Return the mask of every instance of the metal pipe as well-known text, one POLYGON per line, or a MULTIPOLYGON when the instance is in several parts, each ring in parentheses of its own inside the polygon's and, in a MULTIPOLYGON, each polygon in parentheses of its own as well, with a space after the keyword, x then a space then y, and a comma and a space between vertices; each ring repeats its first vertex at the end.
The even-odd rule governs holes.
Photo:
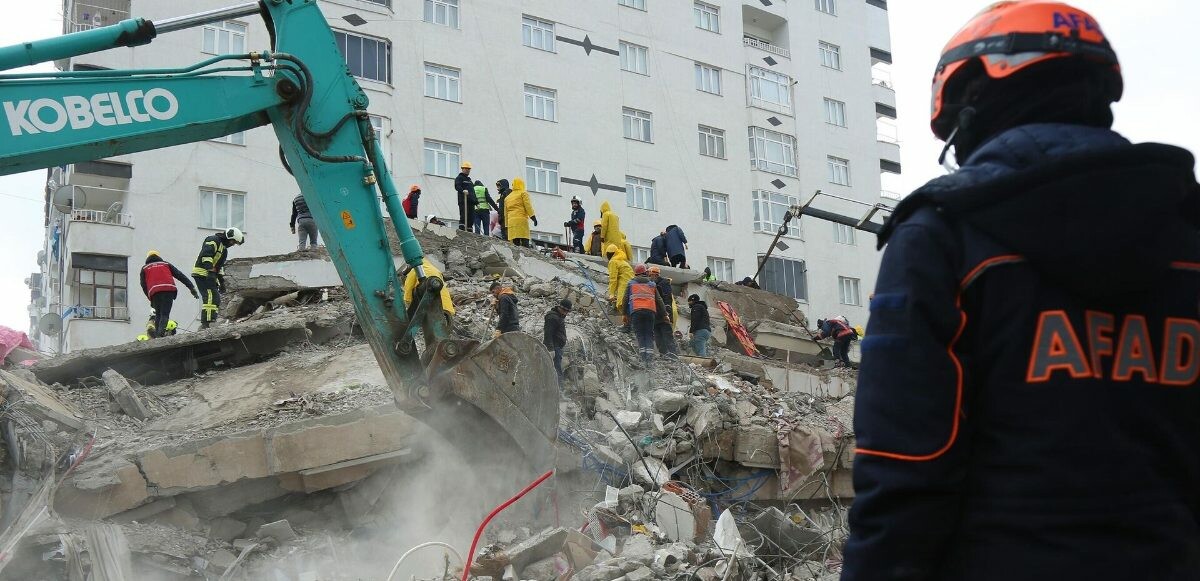
POLYGON ((823 210, 807 207, 802 209, 802 214, 844 225, 875 234, 878 234, 882 227, 880 224, 873 222, 860 223, 859 219, 849 217, 823 210))
POLYGON ((217 22, 239 17, 260 14, 259 2, 248 2, 241 4, 183 16, 169 18, 152 23, 159 34, 181 30, 210 23, 217 22))

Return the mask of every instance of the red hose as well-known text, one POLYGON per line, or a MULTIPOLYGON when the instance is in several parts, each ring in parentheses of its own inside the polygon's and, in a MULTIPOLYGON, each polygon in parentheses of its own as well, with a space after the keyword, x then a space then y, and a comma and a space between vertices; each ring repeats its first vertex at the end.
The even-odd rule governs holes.
POLYGON ((461 581, 467 581, 474 555, 479 539, 489 522, 497 515, 553 475, 553 469, 546 472, 515 495, 502 504, 493 509, 480 524, 475 533, 469 550, 467 554, 461 581))

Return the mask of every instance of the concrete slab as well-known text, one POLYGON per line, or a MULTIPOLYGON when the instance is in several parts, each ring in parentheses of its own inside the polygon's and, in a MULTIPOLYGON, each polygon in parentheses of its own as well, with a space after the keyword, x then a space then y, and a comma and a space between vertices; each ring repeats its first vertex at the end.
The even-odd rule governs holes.
MULTIPOLYGON (((40 417, 38 419, 49 420, 73 431, 83 429, 85 423, 80 419, 81 413, 72 405, 58 399, 48 387, 29 381, 9 372, 0 370, 0 380, 7 389, 16 392, 26 405, 26 410, 40 417)), ((12 395, 5 395, 11 399, 12 395)))
POLYGON ((146 482, 136 465, 123 459, 110 457, 85 462, 56 492, 55 508, 61 515, 97 520, 137 507, 151 498, 146 482))

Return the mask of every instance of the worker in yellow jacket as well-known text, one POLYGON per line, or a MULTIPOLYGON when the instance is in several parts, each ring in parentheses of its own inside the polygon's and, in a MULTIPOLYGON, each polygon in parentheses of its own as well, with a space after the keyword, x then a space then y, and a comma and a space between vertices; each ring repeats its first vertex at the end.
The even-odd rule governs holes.
MULTIPOLYGON (((623 235, 620 229, 619 217, 613 212, 609 203, 605 200, 600 207, 601 213, 601 237, 606 249, 608 244, 615 244, 619 246, 622 245, 623 235)), ((626 254, 627 258, 632 255, 626 254)), ((623 287, 621 293, 623 295, 623 287)))
POLYGON ((626 254, 616 244, 610 244, 606 247, 605 254, 609 261, 609 276, 608 301, 614 302, 618 312, 623 313, 625 290, 633 276, 633 270, 628 261, 626 254))
POLYGON ((631 245, 628 241, 624 233, 621 233, 621 239, 620 248, 625 254, 628 259, 633 259, 635 256, 631 245))
POLYGON ((530 196, 526 188, 524 180, 520 178, 515 178, 512 182, 512 191, 505 199, 503 206, 505 214, 505 223, 509 241, 519 246, 530 247, 530 229, 528 221, 532 220, 534 226, 537 226, 537 220, 530 196))
MULTIPOLYGON (((448 318, 453 317, 456 312, 449 289, 445 282, 442 274, 427 258, 423 258, 423 268, 427 277, 434 277, 442 280, 443 284, 440 294, 442 308, 448 318)), ((403 288, 403 299, 407 310, 411 314, 412 305, 414 298, 414 292, 418 284, 416 269, 410 269, 405 277, 403 288)))

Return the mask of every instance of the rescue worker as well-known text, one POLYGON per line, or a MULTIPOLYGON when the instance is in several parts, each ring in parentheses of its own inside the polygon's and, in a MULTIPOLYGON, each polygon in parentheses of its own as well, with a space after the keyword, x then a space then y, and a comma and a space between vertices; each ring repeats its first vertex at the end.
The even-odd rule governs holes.
MULTIPOLYGON (((140 273, 141 288, 151 304, 153 320, 153 331, 147 334, 151 337, 160 337, 164 335, 177 294, 177 288, 174 281, 179 280, 186 286, 194 298, 200 298, 197 290, 191 281, 173 265, 163 259, 157 251, 151 249, 148 253, 140 273)), ((146 328, 150 331, 149 322, 146 328)))
POLYGON ((298 194, 292 201, 292 209, 290 223, 291 234, 298 234, 298 251, 306 250, 306 242, 308 247, 316 248, 317 244, 318 230, 309 208, 302 194, 298 194))
POLYGON ((454 183, 457 202, 459 210, 459 222, 458 229, 463 230, 470 230, 473 216, 474 196, 474 184, 470 177, 472 166, 469 162, 462 162, 460 168, 460 172, 455 178, 454 183))
POLYGON ((488 235, 488 223, 491 209, 496 209, 497 205, 486 188, 481 181, 475 180, 473 188, 473 196, 474 206, 473 221, 471 229, 475 233, 484 235, 488 235))
MULTIPOLYGON (((155 333, 156 314, 153 308, 151 310, 144 333, 137 336, 136 341, 147 341, 151 339, 151 335, 155 333)), ((173 336, 177 334, 177 323, 173 320, 168 320, 164 332, 158 336, 162 337, 173 336)))
POLYGON ((849 367, 851 363, 848 355, 849 343, 857 337, 856 333, 844 319, 833 317, 829 319, 817 320, 818 333, 815 338, 819 340, 830 338, 834 339, 833 348, 833 353, 835 360, 835 367, 849 367))
POLYGON ((656 322, 655 331, 655 341, 658 352, 662 355, 674 356, 678 354, 678 346, 674 337, 674 327, 676 319, 675 304, 672 288, 671 280, 661 277, 661 271, 659 265, 650 265, 647 270, 650 279, 654 284, 661 300, 666 307, 667 319, 656 322))
POLYGON ((503 285, 498 281, 491 284, 489 290, 496 299, 494 307, 496 309, 498 321, 496 330, 493 336, 498 337, 503 333, 519 331, 519 311, 517 305, 518 301, 512 289, 503 285))
MULTIPOLYGON (((445 283, 442 273, 427 258, 423 258, 422 264, 424 272, 427 278, 432 277, 442 280, 442 286, 439 293, 441 306, 446 316, 447 322, 452 324, 456 311, 449 288, 445 283)), ((420 300, 414 300, 414 295, 420 281, 415 268, 408 268, 404 279, 403 290, 403 299, 410 318, 414 314, 415 304, 420 300)))
POLYGON ((608 265, 609 275, 608 300, 613 303, 617 313, 624 313, 624 301, 625 295, 624 290, 628 283, 634 277, 634 272, 629 263, 625 254, 615 244, 609 244, 606 249, 605 256, 609 261, 608 265))
POLYGON ((500 229, 500 238, 508 241, 506 222, 506 202, 507 198, 512 192, 508 179, 501 179, 496 182, 498 194, 497 202, 498 206, 497 211, 499 219, 500 229))
MULTIPOLYGON (((623 234, 621 233, 619 217, 612 211, 609 203, 606 201, 600 205, 601 217, 601 238, 605 246, 612 244, 620 245, 623 239, 623 234)), ((627 254, 627 256, 632 256, 632 254, 627 254)))
POLYGON ((717 282, 717 278, 712 272, 710 267, 705 267, 701 281, 708 283, 713 283, 717 282))
POLYGON ((206 329, 217 319, 221 295, 226 290, 223 269, 229 247, 243 244, 245 239, 243 232, 235 226, 206 237, 196 260, 192 273, 202 303, 200 317, 202 329, 206 329))
POLYGON ((638 264, 634 269, 634 277, 625 288, 624 297, 625 312, 628 316, 635 336, 641 358, 646 365, 652 362, 655 345, 655 328, 658 323, 665 320, 669 323, 669 317, 666 313, 666 308, 658 293, 657 287, 647 276, 647 267, 643 264, 638 264))
POLYGON ((619 245, 621 249, 624 253, 627 259, 632 259, 635 255, 631 245, 628 241, 624 234, 622 232, 621 237, 621 241, 619 245))
POLYGON ((418 211, 419 201, 422 192, 418 184, 411 185, 408 193, 402 203, 405 215, 409 220, 417 219, 419 215, 418 211))
POLYGON ((563 299, 546 313, 544 320, 544 332, 543 343, 552 354, 560 388, 563 382, 562 357, 566 342, 565 316, 572 310, 573 304, 569 299, 563 299))
POLYGON ((665 236, 665 230, 652 239, 649 250, 648 264, 663 265, 669 265, 667 254, 667 248, 665 236))
POLYGON ((696 294, 688 296, 688 303, 690 310, 690 320, 689 333, 691 337, 691 346, 696 355, 702 357, 707 357, 708 353, 707 345, 711 334, 711 322, 706 303, 696 294))
POLYGON ((858 375, 855 420, 854 500, 841 580, 1191 580, 1200 579, 1200 367, 1197 299, 1200 295, 1199 193, 1190 152, 1164 144, 1132 144, 1110 129, 1123 82, 1116 55, 1097 21, 1079 9, 1053 1, 998 2, 977 15, 947 45, 934 73, 931 127, 952 149, 960 168, 921 187, 901 202, 878 236, 883 255, 858 375))
POLYGON ((667 256, 670 261, 670 266, 679 268, 688 269, 686 258, 686 252, 688 240, 682 229, 676 225, 670 225, 666 229, 663 235, 666 243, 667 256))
POLYGON ((570 220, 564 222, 564 226, 570 228, 572 236, 572 247, 574 252, 582 254, 584 252, 583 239, 585 228, 586 213, 582 206, 581 200, 573 196, 571 200, 571 204, 572 210, 570 220))
POLYGON ((538 224, 534 209, 531 202, 531 198, 525 187, 524 179, 514 178, 512 182, 512 192, 507 196, 505 204, 507 236, 509 241, 518 246, 530 247, 530 229, 528 221, 532 221, 534 226, 538 224))
POLYGON ((585 245, 587 255, 601 256, 605 245, 602 238, 601 231, 601 220, 596 220, 593 225, 593 230, 589 235, 585 245))

